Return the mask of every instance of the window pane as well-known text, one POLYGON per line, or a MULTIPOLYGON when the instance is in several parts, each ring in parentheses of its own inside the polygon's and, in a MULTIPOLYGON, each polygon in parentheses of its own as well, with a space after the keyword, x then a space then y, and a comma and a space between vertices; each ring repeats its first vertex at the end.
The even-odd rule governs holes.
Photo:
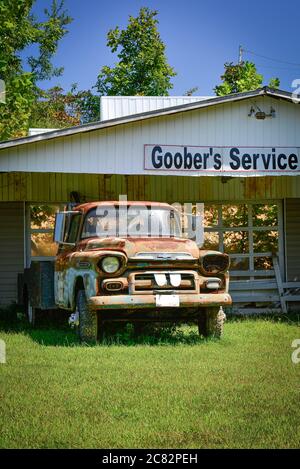
POLYGON ((265 227, 272 226, 277 226, 278 224, 278 206, 275 204, 255 204, 252 206, 253 220, 253 226, 267 226, 265 227))
POLYGON ((248 226, 248 209, 247 205, 243 204, 233 205, 223 205, 222 208, 223 227, 244 227, 248 226))
POLYGON ((53 240, 53 233, 33 233, 31 236, 31 255, 32 257, 47 256, 55 256, 57 252, 57 245, 53 240))
POLYGON ((31 225, 31 229, 54 229, 55 219, 55 213, 60 210, 60 205, 32 205, 30 207, 31 225))
POLYGON ((241 258, 235 257, 237 258, 231 258, 230 261, 230 270, 239 271, 245 271, 250 270, 249 262, 249 258, 241 258))
POLYGON ((224 251, 227 253, 247 253, 249 252, 249 248, 248 233, 245 231, 240 231, 236 232, 224 232, 224 238, 223 236, 224 244, 224 251))
POLYGON ((273 264, 272 259, 271 257, 255 257, 254 260, 254 269, 257 270, 269 270, 273 268, 273 264))
POLYGON ((204 243, 201 249, 217 250, 218 252, 219 248, 219 234, 216 232, 205 232, 204 235, 204 243))
POLYGON ((216 205, 206 205, 205 203, 204 210, 204 226, 206 227, 210 227, 218 225, 218 206, 216 205))
POLYGON ((67 229, 67 231, 66 242, 73 243, 75 243, 77 239, 78 231, 81 220, 81 215, 77 214, 78 215, 73 215, 69 217, 69 221, 70 225, 67 229))
POLYGON ((277 253, 278 251, 278 231, 273 230, 275 231, 253 231, 253 246, 254 252, 268 252, 277 253))

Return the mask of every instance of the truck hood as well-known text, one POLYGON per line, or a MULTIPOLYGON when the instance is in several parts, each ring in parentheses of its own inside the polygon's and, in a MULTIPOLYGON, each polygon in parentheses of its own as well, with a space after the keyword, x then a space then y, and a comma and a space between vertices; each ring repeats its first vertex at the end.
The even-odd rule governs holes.
POLYGON ((106 238, 98 238, 96 237, 80 242, 80 249, 87 251, 99 251, 104 250, 121 251, 129 258, 133 258, 137 256, 142 256, 143 253, 155 253, 157 254, 178 253, 186 254, 193 258, 199 259, 199 249, 195 242, 191 240, 179 238, 152 238, 148 237, 144 238, 118 238, 114 237, 106 238))

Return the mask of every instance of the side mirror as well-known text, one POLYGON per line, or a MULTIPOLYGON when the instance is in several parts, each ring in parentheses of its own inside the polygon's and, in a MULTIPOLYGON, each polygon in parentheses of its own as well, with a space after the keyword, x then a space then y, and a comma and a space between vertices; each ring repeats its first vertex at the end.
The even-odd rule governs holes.
POLYGON ((55 224, 54 237, 54 241, 57 243, 63 243, 64 241, 65 228, 66 222, 66 218, 65 213, 56 213, 55 218, 55 224))
POLYGON ((75 243, 68 242, 64 241, 68 238, 67 234, 69 231, 70 227, 70 223, 72 219, 74 216, 79 214, 81 212, 71 211, 66 211, 64 212, 60 212, 56 213, 55 220, 54 241, 60 244, 63 244, 69 246, 75 246, 75 243))

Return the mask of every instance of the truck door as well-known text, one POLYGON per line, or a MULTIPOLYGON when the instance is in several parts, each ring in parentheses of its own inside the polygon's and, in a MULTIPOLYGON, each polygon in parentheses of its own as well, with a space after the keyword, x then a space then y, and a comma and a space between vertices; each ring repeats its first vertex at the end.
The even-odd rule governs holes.
POLYGON ((67 309, 70 307, 72 297, 74 289, 74 283, 76 280, 74 270, 71 265, 71 258, 76 249, 80 224, 81 222, 81 212, 65 212, 58 214, 56 221, 55 239, 59 244, 58 254, 57 255, 55 265, 55 300, 57 305, 62 308, 67 309))

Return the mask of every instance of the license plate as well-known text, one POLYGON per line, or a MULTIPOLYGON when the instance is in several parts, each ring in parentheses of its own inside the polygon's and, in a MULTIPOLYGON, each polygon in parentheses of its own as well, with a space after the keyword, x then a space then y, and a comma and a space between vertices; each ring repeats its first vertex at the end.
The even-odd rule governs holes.
POLYGON ((177 295, 167 295, 165 294, 159 295, 160 294, 156 295, 156 306, 161 307, 179 307, 180 305, 179 296, 177 295))

